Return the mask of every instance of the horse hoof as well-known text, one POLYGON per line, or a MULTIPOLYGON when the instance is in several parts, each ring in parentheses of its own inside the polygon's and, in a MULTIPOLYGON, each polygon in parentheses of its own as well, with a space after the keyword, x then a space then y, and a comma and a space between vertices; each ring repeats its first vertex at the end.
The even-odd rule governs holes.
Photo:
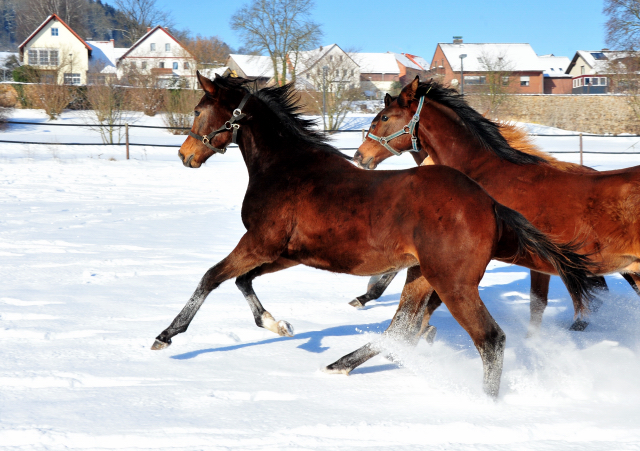
POLYGON ((423 335, 424 339, 426 340, 429 345, 433 345, 434 342, 436 337, 437 332, 437 328, 435 326, 429 325, 423 335))
POLYGON ((278 333, 280 336, 293 337, 294 335, 294 329, 292 325, 285 321, 281 320, 277 322, 278 326, 278 333))
POLYGON ((353 300, 348 304, 358 309, 360 309, 364 308, 365 305, 361 303, 361 301, 356 298, 356 299, 353 300))
POLYGON ((166 348, 172 343, 166 343, 156 339, 154 343, 151 348, 151 350, 161 350, 166 348))
POLYGON ((584 331, 588 325, 589 323, 586 321, 578 319, 573 323, 569 329, 569 330, 576 331, 584 331))
POLYGON ((348 369, 340 368, 336 367, 332 364, 324 368, 323 369, 322 371, 328 374, 342 374, 348 376, 350 372, 348 369))

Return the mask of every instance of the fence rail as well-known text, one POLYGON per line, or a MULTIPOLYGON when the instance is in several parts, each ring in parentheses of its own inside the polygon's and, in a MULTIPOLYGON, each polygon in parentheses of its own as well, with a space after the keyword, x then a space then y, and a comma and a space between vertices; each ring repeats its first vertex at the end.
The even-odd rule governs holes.
MULTIPOLYGON (((13 140, 0 140, 0 143, 39 145, 91 146, 126 146, 126 158, 129 159, 129 146, 178 148, 182 145, 174 144, 165 144, 135 143, 129 142, 129 128, 140 128, 174 130, 191 130, 187 127, 159 126, 130 124, 126 123, 122 124, 70 124, 48 123, 21 121, 0 121, 0 124, 8 124, 42 126, 56 126, 101 128, 125 127, 125 142, 111 143, 80 143, 19 141, 13 140)), ((530 133, 531 136, 536 137, 573 138, 579 138, 579 150, 571 151, 550 151, 547 153, 556 154, 580 154, 580 162, 582 165, 582 154, 590 154, 635 155, 640 154, 640 152, 592 151, 585 151, 583 148, 583 138, 640 138, 638 134, 619 135, 599 134, 552 134, 530 133)), ((362 133, 363 141, 367 130, 363 129, 357 130, 343 130, 327 131, 331 134, 344 133, 362 133)), ((348 148, 341 146, 340 150, 357 150, 357 147, 348 148)), ((228 148, 236 148, 237 146, 232 145, 228 148)))

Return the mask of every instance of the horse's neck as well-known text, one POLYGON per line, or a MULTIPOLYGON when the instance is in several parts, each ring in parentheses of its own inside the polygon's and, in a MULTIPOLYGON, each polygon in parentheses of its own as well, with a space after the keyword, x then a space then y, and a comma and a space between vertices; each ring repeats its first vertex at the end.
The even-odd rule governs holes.
POLYGON ((478 141, 460 122, 459 118, 448 108, 432 103, 428 103, 420 116, 425 118, 419 122, 418 134, 420 141, 427 144, 430 149, 429 155, 434 163, 452 167, 473 178, 487 171, 492 171, 494 167, 505 163, 489 150, 483 147, 478 141))

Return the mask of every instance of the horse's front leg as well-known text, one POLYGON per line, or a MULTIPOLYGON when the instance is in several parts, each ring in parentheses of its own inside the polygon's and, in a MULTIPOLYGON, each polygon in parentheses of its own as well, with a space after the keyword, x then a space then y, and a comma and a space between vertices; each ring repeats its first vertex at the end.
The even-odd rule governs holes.
POLYGON ((298 263, 280 256, 275 262, 264 264, 252 270, 236 279, 236 284, 246 299, 252 311, 257 326, 267 329, 281 336, 294 337, 294 330, 291 324, 283 320, 277 321, 272 316, 262 305, 253 289, 252 282, 255 278, 265 274, 273 273, 279 271, 298 265, 298 263))
POLYGON ((397 272, 391 272, 378 276, 372 276, 368 284, 367 291, 365 294, 357 297, 349 303, 352 306, 358 308, 363 308, 367 302, 377 299, 381 296, 397 274, 397 272))
POLYGON ((271 252, 266 249, 263 242, 247 233, 242 238, 234 250, 225 258, 206 272, 192 296, 185 306, 169 326, 157 337, 151 349, 156 351, 170 346, 172 337, 187 330, 190 323, 210 292, 217 288, 224 281, 242 275, 263 264, 273 262, 281 254, 281 249, 271 252))

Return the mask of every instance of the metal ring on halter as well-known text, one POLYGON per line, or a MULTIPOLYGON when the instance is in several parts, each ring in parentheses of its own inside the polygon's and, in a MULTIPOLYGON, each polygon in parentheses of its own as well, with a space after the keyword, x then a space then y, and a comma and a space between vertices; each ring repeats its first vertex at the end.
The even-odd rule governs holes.
POLYGON ((233 116, 235 116, 236 117, 241 115, 242 113, 240 109, 235 109, 233 112, 233 116))

